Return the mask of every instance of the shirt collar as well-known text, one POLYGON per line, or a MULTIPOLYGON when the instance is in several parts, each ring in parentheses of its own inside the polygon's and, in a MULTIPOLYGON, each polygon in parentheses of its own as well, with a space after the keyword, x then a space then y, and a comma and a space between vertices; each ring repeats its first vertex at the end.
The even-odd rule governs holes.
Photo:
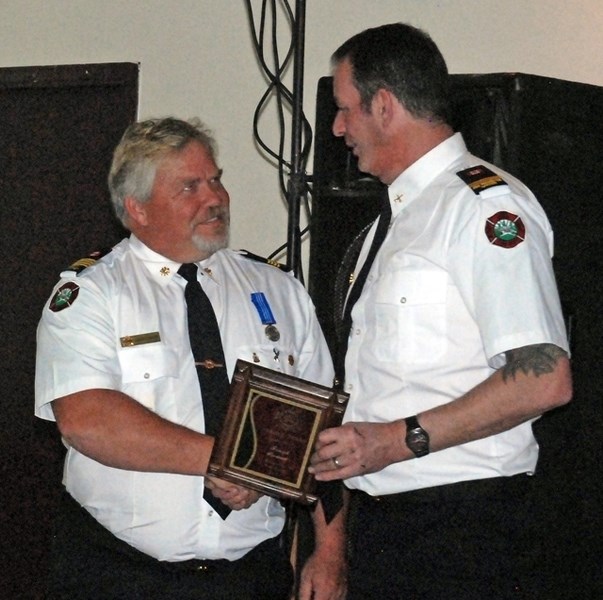
POLYGON ((154 279, 162 284, 166 284, 170 281, 174 274, 176 274, 181 263, 175 262, 152 250, 141 241, 132 233, 129 240, 132 251, 136 256, 145 266, 154 279))
POLYGON ((215 284, 220 284, 220 275, 224 273, 223 265, 220 262, 219 258, 223 250, 218 250, 206 259, 202 260, 197 263, 202 277, 206 277, 215 284))
POLYGON ((420 195, 425 188, 432 182, 435 177, 445 170, 463 154, 468 152, 461 133, 455 133, 424 155, 399 175, 388 187, 388 193, 392 210, 392 219, 420 195))
MULTIPOLYGON (((177 272, 182 263, 175 262, 154 251, 147 246, 132 233, 130 236, 130 245, 133 252, 137 257, 145 266, 154 279, 163 284, 167 284, 177 272)), ((219 285, 218 275, 220 271, 219 255, 223 251, 217 251, 206 259, 195 262, 198 266, 201 277, 205 277, 219 285)))

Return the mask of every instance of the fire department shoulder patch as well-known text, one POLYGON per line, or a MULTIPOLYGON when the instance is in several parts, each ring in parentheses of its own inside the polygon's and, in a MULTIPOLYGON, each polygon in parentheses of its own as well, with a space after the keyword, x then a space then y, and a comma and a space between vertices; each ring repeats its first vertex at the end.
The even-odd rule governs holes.
POLYGON ((505 211, 499 211, 486 220, 485 229, 485 233, 491 244, 505 248, 512 248, 518 245, 524 241, 526 236, 525 226, 522 220, 518 215, 505 211))
POLYGON ((49 309, 54 312, 58 312, 72 305, 79 293, 79 286, 73 282, 67 282, 58 289, 49 304, 49 309))

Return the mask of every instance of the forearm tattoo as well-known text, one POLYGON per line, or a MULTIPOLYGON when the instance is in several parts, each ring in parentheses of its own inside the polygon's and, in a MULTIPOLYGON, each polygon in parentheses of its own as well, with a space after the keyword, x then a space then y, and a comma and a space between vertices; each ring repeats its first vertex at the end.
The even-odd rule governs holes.
POLYGON ((567 353, 560 348, 552 344, 538 344, 519 348, 506 352, 507 363, 502 369, 503 380, 506 381, 510 378, 515 378, 516 374, 520 371, 527 375, 532 373, 537 377, 544 374, 553 372, 558 361, 562 357, 567 356, 567 353))

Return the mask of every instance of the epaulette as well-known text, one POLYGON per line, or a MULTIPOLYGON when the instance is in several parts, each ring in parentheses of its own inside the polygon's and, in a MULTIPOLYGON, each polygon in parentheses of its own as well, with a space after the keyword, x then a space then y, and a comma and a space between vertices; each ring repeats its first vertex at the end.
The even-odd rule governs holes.
POLYGON ((481 192, 487 189, 498 186, 507 186, 506 182, 497 174, 492 171, 488 168, 482 165, 478 165, 458 172, 456 173, 473 191, 477 196, 481 192))
POLYGON ((245 257, 255 261, 270 265, 275 267, 283 271, 287 272, 291 271, 289 267, 272 259, 263 257, 255 254, 243 249, 239 249, 238 253, 245 257))
POLYGON ((95 251, 90 254, 86 257, 80 259, 76 261, 64 269, 63 273, 68 272, 75 273, 76 275, 80 273, 85 269, 91 266, 96 263, 99 259, 111 252, 112 248, 106 248, 106 249, 95 251))

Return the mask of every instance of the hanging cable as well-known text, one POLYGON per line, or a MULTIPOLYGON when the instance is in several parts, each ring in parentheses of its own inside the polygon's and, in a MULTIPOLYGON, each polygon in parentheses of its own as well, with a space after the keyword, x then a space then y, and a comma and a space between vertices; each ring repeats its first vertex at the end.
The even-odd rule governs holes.
POLYGON ((300 65, 295 60, 299 60, 299 46, 303 41, 303 21, 300 17, 300 9, 299 0, 295 16, 287 0, 262 0, 259 11, 254 11, 253 0, 246 0, 245 3, 250 23, 253 43, 259 64, 268 83, 268 87, 257 104, 253 118, 253 130, 254 138, 259 147, 277 167, 280 193, 287 203, 290 218, 289 223, 289 240, 271 253, 270 258, 277 256, 286 248, 288 263, 293 265, 295 274, 303 280, 300 265, 300 248, 301 239, 308 229, 300 230, 298 222, 292 222, 292 211, 297 209, 295 202, 302 198, 308 221, 311 213, 307 194, 311 192, 305 172, 312 141, 312 128, 303 113, 292 115, 295 121, 292 125, 294 132, 298 132, 302 140, 298 155, 293 147, 291 160, 285 159, 285 144, 287 135, 286 112, 294 112, 301 100, 290 91, 283 81, 284 73, 294 58, 294 69, 299 72, 300 65), (260 121, 271 102, 275 103, 279 134, 277 149, 272 148, 263 139, 260 130, 260 121), (280 58, 278 39, 283 37, 280 31, 279 15, 284 17, 290 36, 290 40, 284 58, 280 58), (266 57, 265 48, 269 49, 271 55, 266 57))

